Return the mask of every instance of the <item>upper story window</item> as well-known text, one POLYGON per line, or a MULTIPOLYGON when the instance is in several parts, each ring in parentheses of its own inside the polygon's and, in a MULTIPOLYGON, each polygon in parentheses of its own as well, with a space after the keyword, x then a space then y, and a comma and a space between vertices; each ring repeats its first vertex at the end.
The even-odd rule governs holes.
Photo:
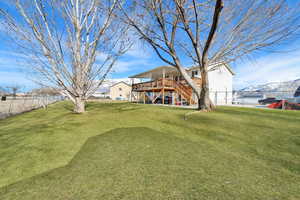
POLYGON ((199 71, 196 70, 192 71, 192 78, 196 77, 197 75, 198 77, 198 72, 199 71))

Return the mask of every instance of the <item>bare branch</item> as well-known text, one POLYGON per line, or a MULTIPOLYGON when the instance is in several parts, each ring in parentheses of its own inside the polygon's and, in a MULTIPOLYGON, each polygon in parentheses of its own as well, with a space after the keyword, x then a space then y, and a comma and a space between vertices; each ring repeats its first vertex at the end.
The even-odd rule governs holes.
POLYGON ((10 30, 10 37, 16 40, 19 48, 26 54, 31 65, 31 69, 34 73, 39 75, 39 80, 50 87, 61 88, 64 92, 75 103, 75 112, 80 112, 84 111, 84 102, 94 90, 98 88, 119 58, 130 48, 131 44, 128 35, 129 27, 118 18, 120 10, 118 5, 121 5, 121 0, 87 0, 83 1, 79 0, 62 1, 58 0, 49 1, 31 0, 13 0, 10 4, 16 9, 11 12, 1 11, 5 24, 10 30), (96 59, 100 52, 106 58, 96 59), (18 18, 15 12, 18 12, 21 18, 18 18))
POLYGON ((194 92, 200 100, 199 104, 203 104, 204 109, 209 108, 210 102, 208 95, 209 91, 208 73, 210 64, 221 62, 229 63, 260 49, 268 47, 273 47, 293 38, 295 39, 299 38, 300 26, 300 8, 299 3, 283 0, 265 1, 267 0, 228 0, 223 2, 222 0, 205 0, 201 1, 191 0, 132 0, 125 6, 122 9, 124 16, 128 23, 145 42, 151 46, 161 60, 177 68, 189 85, 193 88, 194 92), (187 74, 181 60, 186 62, 193 63, 198 66, 201 73, 202 83, 201 88, 196 87, 193 82, 187 74))

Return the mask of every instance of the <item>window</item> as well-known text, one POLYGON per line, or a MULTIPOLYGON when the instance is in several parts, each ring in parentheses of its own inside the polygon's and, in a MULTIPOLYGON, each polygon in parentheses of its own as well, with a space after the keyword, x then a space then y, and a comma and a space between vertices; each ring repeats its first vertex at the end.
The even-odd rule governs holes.
POLYGON ((122 91, 122 88, 119 88, 119 91, 122 91))
POLYGON ((196 70, 197 71, 192 71, 192 78, 193 78, 198 75, 198 71, 196 70))

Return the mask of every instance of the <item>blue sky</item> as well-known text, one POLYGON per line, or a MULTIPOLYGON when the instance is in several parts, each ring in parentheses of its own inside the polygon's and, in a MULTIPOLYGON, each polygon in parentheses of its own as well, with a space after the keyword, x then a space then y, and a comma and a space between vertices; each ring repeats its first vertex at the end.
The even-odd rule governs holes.
MULTIPOLYGON (((286 52, 278 53, 273 53, 259 52, 249 58, 235 62, 231 66, 234 70, 236 74, 234 78, 234 86, 236 89, 245 87, 249 85, 255 85, 270 82, 284 81, 297 79, 300 78, 300 48, 286 52)), ((15 52, 10 49, 5 37, 0 37, 0 86, 15 85, 21 85, 24 89, 28 90, 36 86, 32 80, 32 76, 27 73, 29 65, 22 59, 22 55, 15 52)), ((151 69, 158 66, 165 65, 150 49, 142 45, 137 45, 125 55, 122 58, 115 66, 108 78, 125 78, 131 75, 151 69)))
MULTIPOLYGON (((283 52, 279 53, 257 52, 252 55, 250 59, 243 59, 231 64, 232 67, 236 74, 234 78, 234 88, 237 89, 252 85, 262 84, 264 83, 282 81, 292 80, 300 78, 300 41, 275 50, 283 52)), ((32 88, 37 87, 32 80, 32 76, 28 72, 28 64, 22 59, 22 55, 15 52, 10 45, 11 41, 7 41, 7 37, 3 33, 3 27, 0 26, 0 86, 17 85, 21 85, 24 90, 29 90, 32 88)), ((149 47, 137 43, 127 54, 123 56, 115 66, 108 78, 125 78, 131 75, 145 71, 158 66, 165 65, 155 54, 149 47)), ((0 7, 4 6, 2 2, 0 2, 0 7)))

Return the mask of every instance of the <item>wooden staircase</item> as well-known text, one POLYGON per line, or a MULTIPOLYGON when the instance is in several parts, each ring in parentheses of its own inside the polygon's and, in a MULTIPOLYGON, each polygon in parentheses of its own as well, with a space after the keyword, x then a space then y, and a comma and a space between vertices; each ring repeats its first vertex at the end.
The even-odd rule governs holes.
POLYGON ((140 83, 133 85, 132 91, 139 92, 143 92, 143 99, 144 103, 148 102, 150 103, 152 102, 153 104, 157 102, 159 98, 163 99, 163 95, 165 95, 165 91, 173 91, 180 95, 182 99, 183 99, 189 104, 196 104, 196 102, 193 97, 193 91, 191 87, 184 81, 179 81, 164 79, 166 80, 158 80, 146 82, 144 83, 140 83), (159 93, 158 95, 156 94, 159 93))
POLYGON ((193 98, 193 92, 191 87, 187 86, 184 85, 184 84, 176 82, 177 81, 174 81, 174 85, 175 91, 179 94, 191 104, 196 104, 196 103, 193 98))

